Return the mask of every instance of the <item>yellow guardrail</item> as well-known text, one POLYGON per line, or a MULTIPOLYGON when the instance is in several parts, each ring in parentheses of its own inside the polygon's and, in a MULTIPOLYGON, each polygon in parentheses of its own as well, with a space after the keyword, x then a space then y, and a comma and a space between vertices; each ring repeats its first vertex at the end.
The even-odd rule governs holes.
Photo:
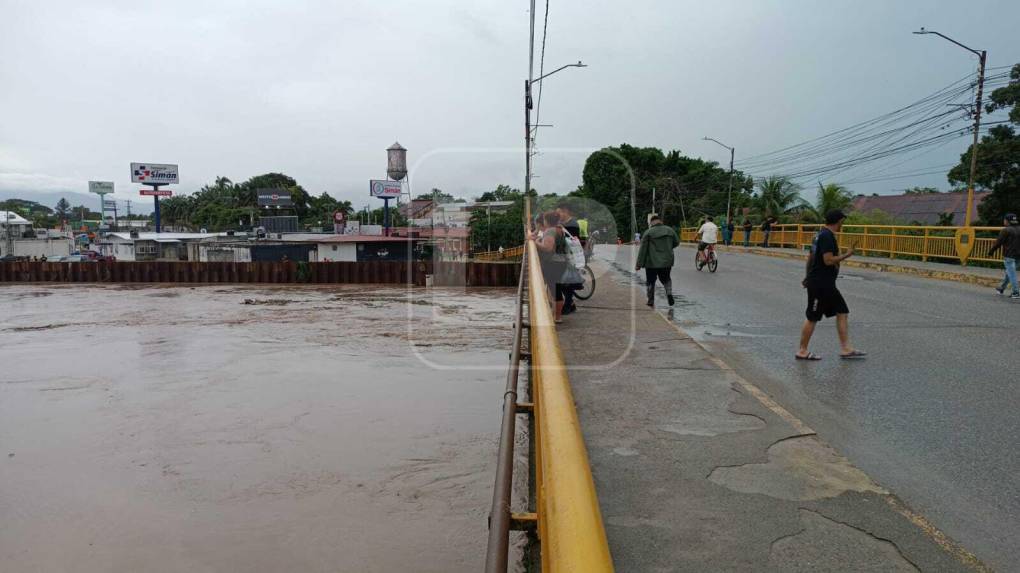
POLYGON ((571 572, 596 573, 614 571, 588 458, 556 330, 547 287, 542 275, 537 247, 533 241, 527 241, 527 248, 531 365, 530 377, 534 408, 536 485, 538 528, 541 551, 542 570, 548 573, 571 572))
POLYGON ((501 252, 497 251, 489 251, 476 253, 471 257, 476 260, 488 261, 507 260, 517 260, 521 259, 524 253, 525 247, 522 245, 506 249, 501 252))
MULTIPOLYGON (((965 264, 969 261, 1002 262, 1002 258, 989 255, 989 251, 1000 229, 996 227, 897 226, 893 225, 844 225, 839 237, 842 247, 855 246, 857 252, 863 256, 908 257, 926 261, 930 259, 950 259, 965 264)), ((769 238, 769 246, 803 249, 809 247, 813 238, 822 225, 816 224, 783 224, 774 226, 769 238)), ((749 240, 750 246, 761 246, 764 241, 764 233, 757 225, 752 231, 749 240)), ((680 241, 696 242, 697 227, 681 228, 680 241)), ((744 245, 744 230, 738 227, 735 231, 732 241, 736 245, 744 245)))

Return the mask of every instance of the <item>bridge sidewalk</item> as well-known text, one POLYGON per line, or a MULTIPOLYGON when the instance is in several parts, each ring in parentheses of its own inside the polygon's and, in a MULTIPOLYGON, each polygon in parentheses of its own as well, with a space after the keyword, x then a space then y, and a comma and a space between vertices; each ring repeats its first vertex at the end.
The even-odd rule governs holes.
POLYGON ((981 571, 984 567, 821 441, 814 432, 696 343, 662 314, 666 302, 660 300, 657 311, 647 308, 631 273, 606 269, 608 263, 594 262, 601 277, 595 297, 561 324, 560 338, 592 467, 611 550, 618 571, 842 571, 981 571))
MULTIPOLYGON (((869 257, 858 254, 842 263, 846 267, 862 268, 886 272, 897 272, 930 278, 975 284, 997 288, 1003 276, 1002 268, 963 266, 953 263, 947 263, 901 259, 893 259, 885 257, 869 257)), ((745 247, 736 244, 728 246, 718 245, 717 249, 721 252, 734 252, 804 260, 806 252, 798 249, 781 247, 765 248, 758 246, 745 247)), ((693 242, 686 244, 693 247, 693 242)))

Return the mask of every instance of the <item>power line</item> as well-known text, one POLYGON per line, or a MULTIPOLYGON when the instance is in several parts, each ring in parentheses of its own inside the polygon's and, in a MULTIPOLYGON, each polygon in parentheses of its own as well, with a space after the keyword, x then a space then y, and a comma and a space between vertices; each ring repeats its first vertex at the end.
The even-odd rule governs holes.
MULTIPOLYGON (((540 61, 540 77, 544 76, 544 60, 548 22, 549 0, 546 0, 542 38, 542 43, 540 61)), ((540 113, 544 83, 540 83, 538 96, 536 106, 536 112, 534 133, 537 137, 537 133, 540 123, 540 113)))

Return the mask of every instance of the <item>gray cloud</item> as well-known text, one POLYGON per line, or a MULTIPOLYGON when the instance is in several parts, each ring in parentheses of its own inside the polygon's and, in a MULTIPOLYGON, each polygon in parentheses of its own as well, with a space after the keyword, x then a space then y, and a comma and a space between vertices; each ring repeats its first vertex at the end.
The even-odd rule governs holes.
MULTIPOLYGON (((285 171, 314 193, 326 191, 361 205, 368 203, 366 180, 383 175, 386 146, 397 140, 409 148, 411 161, 444 148, 511 149, 522 145, 522 86, 527 64, 527 2, 197 2, 94 2, 1 0, 3 17, 0 21, 0 134, 0 192, 28 195, 38 191, 85 191, 88 179, 115 180, 120 198, 138 198, 127 174, 129 161, 179 162, 183 181, 176 191, 189 192, 223 174, 237 181, 267 171, 285 171)), ((943 0, 902 2, 684 2, 590 3, 552 0, 546 58, 547 70, 582 58, 590 68, 566 70, 546 82, 541 120, 556 126, 539 132, 538 145, 551 151, 535 159, 540 191, 570 192, 579 182, 584 156, 552 153, 553 148, 599 147, 623 142, 672 148, 722 162, 726 152, 699 140, 708 134, 738 147, 738 157, 772 150, 872 117, 925 95, 974 70, 970 55, 946 43, 909 34, 923 24, 989 50, 990 66, 1020 61, 1013 25, 1020 17, 1020 4, 1004 1, 982 2, 980 8, 943 0)), ((464 196, 501 184, 522 185, 522 154, 432 155, 414 179, 415 191, 438 187, 464 196)), ((860 192, 886 192, 912 183, 946 187, 944 176, 854 186, 860 192)), ((901 170, 954 162, 966 143, 938 150, 901 170)))

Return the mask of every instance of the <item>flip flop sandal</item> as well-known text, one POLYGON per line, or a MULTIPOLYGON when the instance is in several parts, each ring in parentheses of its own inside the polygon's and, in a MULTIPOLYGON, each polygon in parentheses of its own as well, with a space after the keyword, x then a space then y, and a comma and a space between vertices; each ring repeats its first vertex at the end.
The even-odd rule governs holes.
POLYGON ((840 354, 840 358, 845 359, 857 359, 866 357, 867 353, 863 351, 855 350, 847 354, 840 354))
POLYGON ((822 359, 822 357, 813 353, 809 353, 804 356, 799 355, 795 355, 795 360, 814 361, 818 361, 822 359))

